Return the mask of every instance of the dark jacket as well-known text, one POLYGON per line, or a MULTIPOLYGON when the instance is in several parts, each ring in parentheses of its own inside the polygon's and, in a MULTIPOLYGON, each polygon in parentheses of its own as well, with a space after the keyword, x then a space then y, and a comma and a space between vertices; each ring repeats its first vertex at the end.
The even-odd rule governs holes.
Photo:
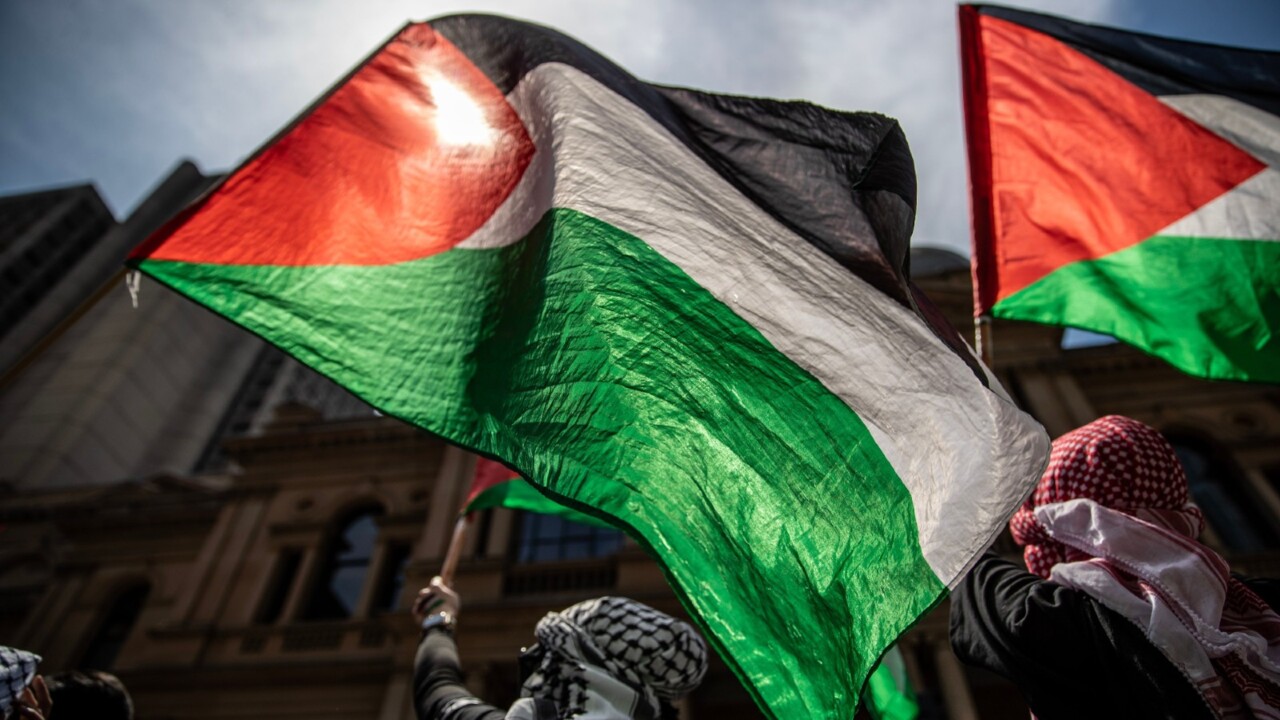
POLYGON ((1085 593, 1041 579, 1018 566, 987 553, 951 595, 950 635, 954 652, 964 662, 991 670, 1013 681, 1020 688, 1031 711, 1041 720, 1098 718, 1214 718, 1209 707, 1182 672, 1158 650, 1130 620, 1106 608, 1085 593))
MULTIPOLYGON (((450 632, 442 629, 433 629, 423 634, 415 659, 414 674, 414 701, 416 716, 421 720, 503 720, 507 712, 484 702, 473 696, 464 685, 456 644, 450 632)), ((554 704, 539 700, 534 708, 538 719, 556 717, 554 704)))

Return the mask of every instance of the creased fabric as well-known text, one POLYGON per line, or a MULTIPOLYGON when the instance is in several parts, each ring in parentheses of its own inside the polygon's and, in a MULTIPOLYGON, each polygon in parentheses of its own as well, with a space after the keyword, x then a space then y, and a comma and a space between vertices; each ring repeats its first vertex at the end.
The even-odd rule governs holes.
POLYGON ((512 468, 547 498, 625 531, 659 563, 684 606, 767 716, 778 719, 851 717, 866 679, 887 647, 945 595, 1022 501, 1047 458, 1048 438, 912 288, 906 261, 913 218, 915 175, 905 137, 895 120, 872 113, 840 112, 808 104, 664 88, 641 81, 590 48, 549 28, 492 16, 462 15, 407 26, 280 136, 135 252, 129 263, 267 340, 384 413, 512 468))

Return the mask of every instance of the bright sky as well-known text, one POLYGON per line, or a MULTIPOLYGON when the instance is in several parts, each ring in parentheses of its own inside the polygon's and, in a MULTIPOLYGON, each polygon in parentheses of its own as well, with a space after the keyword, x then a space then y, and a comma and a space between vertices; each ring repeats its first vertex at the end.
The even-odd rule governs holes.
MULTIPOLYGON (((495 12, 551 25, 586 42, 642 79, 731 93, 805 99, 840 109, 880 111, 900 119, 914 151, 921 190, 915 243, 947 246, 968 255, 968 216, 954 3, 944 0, 495 0, 470 3, 327 0, 0 0, 0 194, 93 180, 118 216, 124 215, 180 158, 191 157, 207 173, 232 168, 405 21, 464 11, 495 12)), ((1223 44, 1280 49, 1280 0, 1014 0, 1017 6, 1128 29, 1223 44)))

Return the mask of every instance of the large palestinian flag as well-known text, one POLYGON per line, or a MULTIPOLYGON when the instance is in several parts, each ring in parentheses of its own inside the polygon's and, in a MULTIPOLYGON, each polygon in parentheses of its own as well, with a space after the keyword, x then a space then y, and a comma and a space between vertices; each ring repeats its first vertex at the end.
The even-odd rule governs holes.
POLYGON ((961 6, 960 15, 974 232, 976 313, 1076 327, 1109 334, 1160 357, 1189 374, 1214 378, 1280 383, 1280 54, 1192 43, 1074 23, 1052 17, 991 6, 961 6))
POLYGON ((763 707, 776 718, 852 717, 867 674, 894 639, 943 596, 1030 489, 1046 460, 1048 441, 1039 425, 1018 411, 951 331, 932 323, 907 280, 906 259, 914 206, 914 173, 899 125, 880 115, 835 112, 804 103, 728 97, 641 83, 588 48, 551 30, 496 17, 460 16, 407 27, 221 185, 136 251, 131 262, 146 273, 278 345, 381 410, 508 465, 557 501, 622 527, 653 553, 691 614, 763 707))

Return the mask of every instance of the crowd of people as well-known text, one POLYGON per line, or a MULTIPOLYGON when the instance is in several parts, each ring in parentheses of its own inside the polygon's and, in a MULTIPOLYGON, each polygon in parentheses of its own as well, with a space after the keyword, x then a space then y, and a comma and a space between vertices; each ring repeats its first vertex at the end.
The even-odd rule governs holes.
MULTIPOLYGON (((1280 582, 1233 576, 1222 557, 1198 541, 1204 518, 1189 496, 1187 477, 1172 447, 1157 431, 1131 418, 1109 415, 1055 440, 1049 465, 1034 492, 1009 522, 1014 540, 1024 548, 1025 569, 988 551, 952 593, 950 640, 960 660, 1001 674, 1017 685, 1036 718, 1280 718, 1280 582)), ((547 616, 537 626, 538 643, 522 657, 522 699, 506 713, 472 696, 463 685, 452 633, 460 604, 456 594, 437 578, 420 593, 414 612, 424 627, 414 684, 418 717, 435 720, 498 720, 502 718, 649 718, 670 716, 670 700, 692 690, 705 669, 705 646, 689 626, 629 600, 602 597, 547 616), (628 627, 667 628, 656 644, 640 645, 614 642, 628 627), (545 667, 573 667, 572 672, 546 672, 545 667), (605 687, 624 688, 610 696, 605 687)))
MULTIPOLYGON (((1032 495, 1009 522, 1012 536, 1023 549, 1025 568, 987 552, 952 593, 950 627, 952 647, 961 661, 999 673, 1018 686, 1035 718, 1280 718, 1280 582, 1233 575, 1222 557, 1198 540, 1204 520, 1189 495, 1186 475, 1170 444, 1154 429, 1127 417, 1107 416, 1055 440, 1048 468, 1032 495)), ((506 710, 486 703, 467 690, 453 634, 463 604, 455 591, 437 577, 419 593, 412 612, 423 630, 415 662, 414 705, 423 720, 666 719, 677 717, 676 703, 697 687, 707 669, 707 644, 689 624, 635 601, 616 597, 595 598, 546 615, 535 627, 535 643, 520 653, 521 697, 506 710)), ((123 686, 110 674, 74 672, 43 678, 37 672, 39 657, 21 650, 0 647, 0 707, 6 720, 131 719, 133 706, 123 686)))

